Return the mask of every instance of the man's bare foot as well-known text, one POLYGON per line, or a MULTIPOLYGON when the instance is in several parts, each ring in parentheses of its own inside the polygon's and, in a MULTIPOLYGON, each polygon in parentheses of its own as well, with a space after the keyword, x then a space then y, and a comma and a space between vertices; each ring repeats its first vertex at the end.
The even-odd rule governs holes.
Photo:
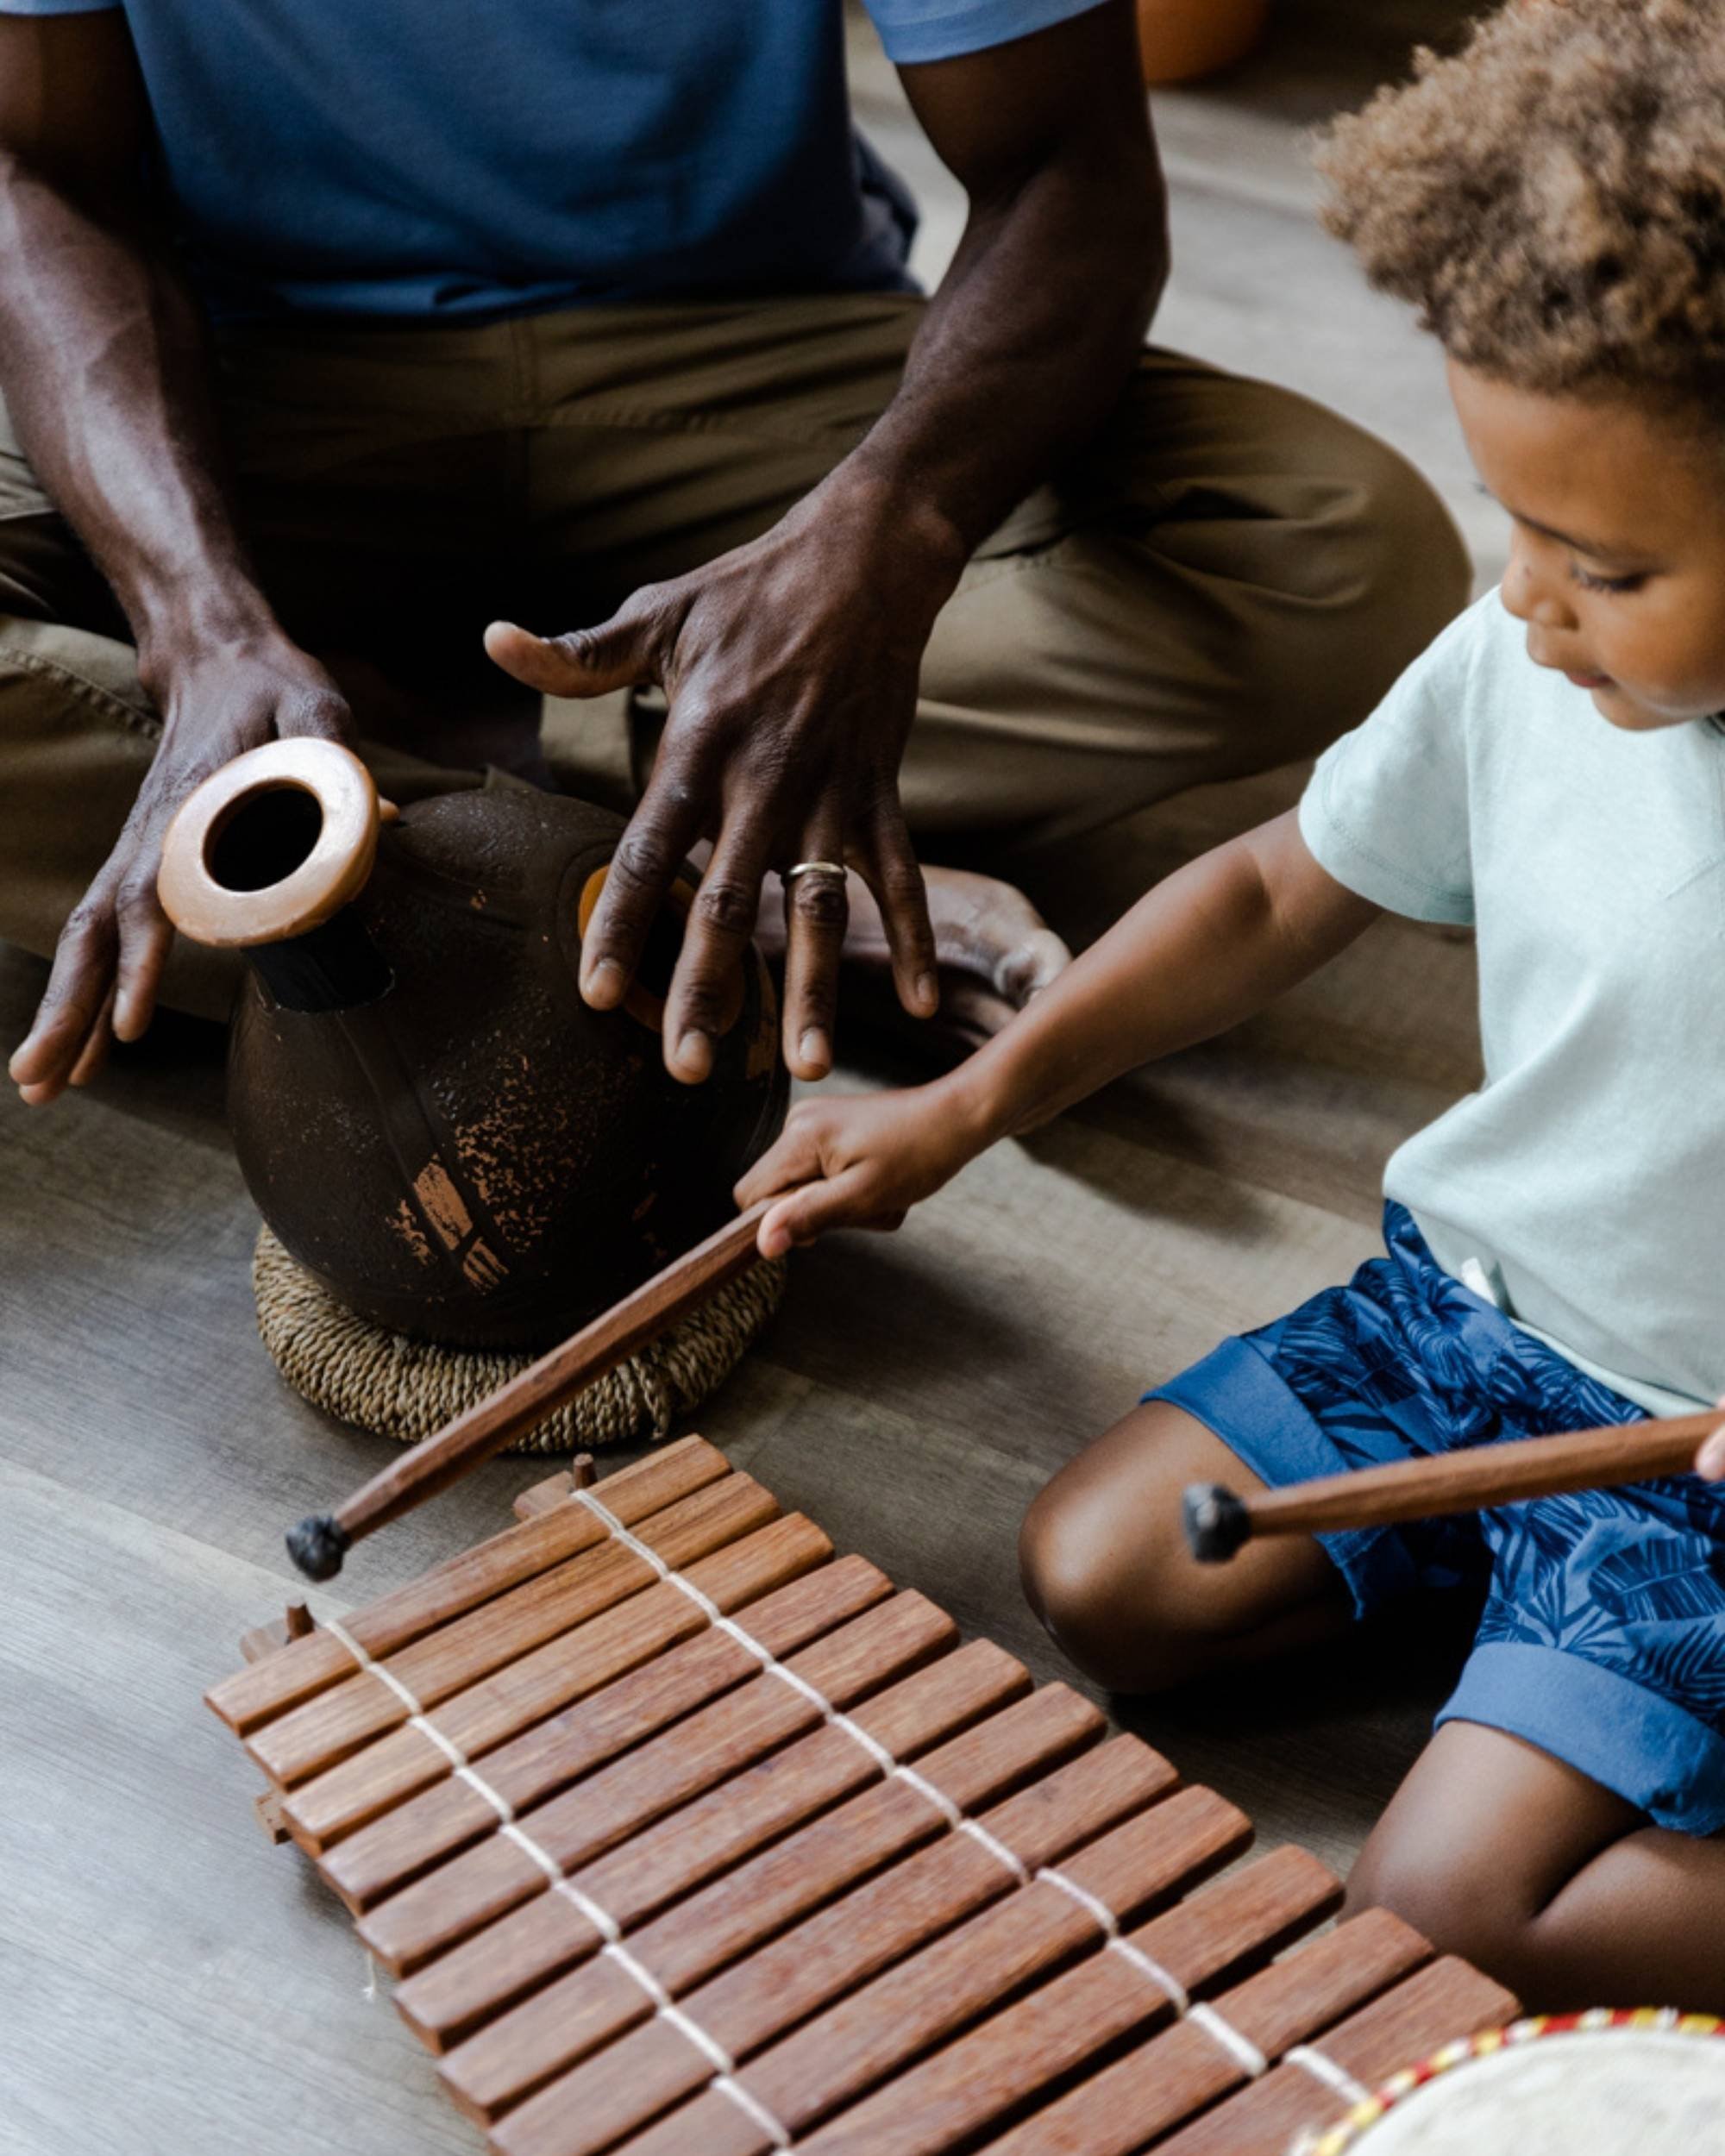
MULTIPOLYGON (((849 878, 850 918, 844 950, 846 981, 840 1012, 841 1028, 847 1012, 969 1052, 1000 1030, 1071 962, 1071 953, 1018 887, 998 879, 963 870, 928 868, 925 875, 940 973, 941 1006, 933 1021, 913 1019, 903 1013, 892 990, 888 951, 879 909, 860 876, 849 878)), ((769 878, 763 890, 756 937, 769 959, 781 959, 785 945, 784 912, 777 878, 769 878)))

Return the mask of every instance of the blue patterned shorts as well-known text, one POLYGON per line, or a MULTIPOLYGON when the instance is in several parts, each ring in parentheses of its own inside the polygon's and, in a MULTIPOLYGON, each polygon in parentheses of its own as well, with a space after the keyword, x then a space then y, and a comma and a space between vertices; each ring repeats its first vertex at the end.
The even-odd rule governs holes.
MULTIPOLYGON (((1484 1614, 1460 1684, 1440 1715, 1502 1729, 1542 1748, 1643 1809, 1659 1824, 1706 1836, 1725 1827, 1725 1488, 1685 1476, 1615 1489, 1558 1496, 1475 1514, 1323 1537, 1363 1618, 1414 1590, 1474 1586, 1485 1591, 1484 1614)), ((1520 1329, 1437 1265, 1408 1212, 1392 1203, 1385 1208, 1387 1257, 1363 1264, 1348 1285, 1324 1291, 1284 1319, 1233 1339, 1147 1397, 1170 1401, 1204 1423, 1270 1486, 1402 1458, 1639 1418, 1644 1412, 1520 1329)))

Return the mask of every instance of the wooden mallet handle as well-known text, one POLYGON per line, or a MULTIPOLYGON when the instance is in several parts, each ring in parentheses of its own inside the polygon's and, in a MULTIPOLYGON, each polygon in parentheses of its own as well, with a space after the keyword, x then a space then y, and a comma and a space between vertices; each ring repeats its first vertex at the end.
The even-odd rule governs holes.
POLYGON ((1199 1562, 1224 1563, 1256 1536, 1335 1532, 1481 1509, 1552 1495, 1627 1483, 1690 1470, 1700 1442, 1725 1420, 1716 1410, 1485 1445, 1302 1482, 1244 1497, 1222 1484, 1194 1484, 1185 1494, 1183 1514, 1188 1542, 1199 1562))
POLYGON ((336 1576, 351 1545, 442 1491, 631 1355, 756 1262, 756 1234, 770 1201, 762 1201, 742 1213, 486 1398, 393 1462, 349 1497, 335 1513, 310 1516, 288 1532, 285 1542, 293 1562, 309 1577, 321 1581, 336 1576))

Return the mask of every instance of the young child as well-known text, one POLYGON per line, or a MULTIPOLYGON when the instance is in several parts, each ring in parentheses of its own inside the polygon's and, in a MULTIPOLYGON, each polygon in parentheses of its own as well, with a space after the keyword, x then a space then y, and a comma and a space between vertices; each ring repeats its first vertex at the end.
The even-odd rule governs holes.
POLYGON ((1713 0, 1522 0, 1333 134, 1322 154, 1334 229, 1354 242, 1374 283, 1414 303, 1446 348, 1453 399, 1480 476, 1513 521, 1503 586, 1451 625, 1367 722, 1324 755, 1299 807, 1171 876, 968 1064, 924 1088, 804 1107, 737 1196, 787 1193, 762 1224, 769 1253, 840 1225, 891 1225, 989 1143, 1040 1122, 1132 1067, 1232 1026, 1326 962, 1384 911, 1477 927, 1485 1082, 1396 1154, 1385 1174, 1387 1257, 1163 1385, 1055 1477, 1024 1524, 1026 1589, 1060 1645, 1101 1683, 1140 1691, 1319 1642, 1419 1591, 1479 1583, 1485 1611, 1460 1683, 1354 1872, 1352 1902, 1387 1903, 1546 2009, 1643 2002, 1725 2012, 1725 1491, 1693 1476, 1314 1542, 1264 1541, 1214 1570, 1192 1564, 1178 1526, 1183 1486, 1217 1478, 1245 1488, 1713 1401, 1725 1381, 1725 18, 1713 0))

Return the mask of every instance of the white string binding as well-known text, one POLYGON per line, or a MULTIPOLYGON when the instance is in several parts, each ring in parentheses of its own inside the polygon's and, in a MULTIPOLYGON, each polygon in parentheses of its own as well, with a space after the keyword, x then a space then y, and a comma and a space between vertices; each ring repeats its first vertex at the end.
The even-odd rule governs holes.
MULTIPOLYGON (((1217 2044, 1251 2080, 1263 2077, 1271 2063, 1264 2053, 1211 2005, 1195 2002, 1176 1976, 1122 1936, 1119 1920, 1108 1905, 1055 1865, 1039 1866, 1033 1874, 1012 1849, 966 1813, 943 1790, 896 1758, 862 1726, 833 1705, 810 1681, 794 1670, 623 1523, 590 1489, 576 1489, 568 1495, 588 1507, 613 1539, 699 1608, 712 1627, 730 1637, 771 1675, 806 1700, 827 1724, 857 1745, 886 1777, 900 1782, 943 1815, 951 1831, 969 1836, 1020 1885, 1042 1883, 1062 1893, 1084 1910, 1103 1935, 1104 1946, 1145 1978, 1167 1999, 1178 2020, 1189 2021, 1217 2044)), ((603 1949, 648 1997, 656 2013, 696 2049, 714 2071, 712 2084, 781 2150, 793 2147, 792 2136, 779 2120, 736 2077, 736 2063, 713 2036, 678 2007, 651 1971, 622 1944, 622 1929, 612 1914, 568 1880, 561 1865, 518 1825, 514 1806, 481 1777, 458 1745, 430 1720, 410 1687, 370 1654, 337 1620, 323 1619, 324 1627, 347 1649, 362 1671, 378 1677, 408 1709, 408 1722, 447 1758, 454 1772, 496 1811, 501 1834, 521 1850, 601 1936, 603 1949)), ((1303 2070, 1349 2103, 1364 2101, 1369 2091, 1313 2045, 1297 2045, 1284 2054, 1284 2062, 1303 2070)))
POLYGON ((1270 2062, 1263 2052, 1214 2008, 1201 2002, 1190 2007, 1186 2018, 1198 2027, 1234 2059, 1250 2080, 1261 2078, 1268 2070, 1270 2062))
POLYGON ((730 1636, 759 1662, 763 1673, 774 1676, 806 1700, 827 1723, 859 1745, 887 1777, 898 1780, 934 1807, 953 1831, 968 1834, 1022 1886, 1034 1880, 1061 1891, 1087 1913, 1102 1933, 1106 1949, 1113 1952, 1161 1991, 1179 2019, 1189 2019, 1220 2046, 1251 2079, 1265 2074, 1270 2063, 1260 2049, 1209 2005, 1194 2003, 1177 1977, 1121 1936, 1120 1921, 1106 1903, 1053 1865, 1039 1866, 1033 1875, 1017 1855, 926 1778, 900 1762, 866 1729, 832 1704, 810 1681, 788 1668, 737 1621, 723 1614, 712 1600, 629 1530, 589 1488, 568 1495, 588 1507, 612 1537, 648 1565, 662 1582, 680 1589, 706 1614, 710 1623, 730 1636))
POLYGON ((1360 2104, 1369 2100, 1372 2092, 1327 2054, 1314 2046, 1302 2044, 1291 2046, 1284 2055, 1284 2063, 1303 2070, 1350 2104, 1360 2104))
MULTIPOLYGON (((886 1777, 900 1782, 938 1812, 954 1832, 968 1834, 1022 1886, 1033 1881, 1053 1887, 1083 1908, 1101 1932, 1105 1946, 1157 1988, 1179 2019, 1189 2021, 1220 2046, 1250 2078, 1261 2078, 1270 2065, 1264 2053, 1210 2005, 1193 2002, 1179 1978, 1121 1935, 1119 1919, 1104 1902, 1053 1865, 1039 1866, 1033 1875, 1016 1853, 916 1771, 899 1762, 888 1747, 776 1656, 629 1528, 588 1489, 568 1494, 589 1509, 614 1539, 699 1608, 712 1627, 731 1638, 769 1674, 806 1699, 825 1722, 858 1745, 886 1777)), ((408 1708, 408 1721, 448 1758, 453 1771, 498 1812, 500 1831, 545 1873, 552 1890, 568 1900, 602 1937, 602 1949, 642 1990, 658 2015, 686 2039, 714 2071, 711 2085, 724 2093, 779 2150, 791 2148, 794 2139, 780 2120, 736 2078, 736 2063, 717 2040, 677 2005, 651 1971, 622 1944, 622 1930, 613 1915, 569 1881, 560 1865, 518 1825, 513 1806, 481 1777, 462 1752, 425 1714, 411 1689, 369 1653, 335 1620, 323 1620, 326 1629, 345 1646, 362 1671, 377 1677, 408 1708)), ((1352 2102, 1367 2094, 1345 2071, 1312 2046, 1295 2046, 1285 2058, 1352 2102)))
MULTIPOLYGON (((512 1842, 545 1876, 551 1890, 568 1901, 601 1937, 603 1954, 613 1959, 650 2001, 655 2012, 698 2051, 714 2071, 712 2084, 781 2151, 793 2146, 789 2130, 736 2077, 736 2063, 718 2040, 676 2005, 652 1972, 622 1944, 622 1928, 612 1914, 569 1880, 559 1862, 518 1824, 514 1806, 479 1774, 461 1748, 425 1714, 421 1702, 405 1682, 367 1651, 338 1620, 324 1619, 320 1621, 352 1656, 361 1672, 379 1679, 408 1709, 407 1724, 426 1737, 448 1759, 454 1772, 497 1811, 500 1836, 512 1842)), ((707 1597, 661 1565, 662 1576, 673 1578, 708 1610, 712 1620, 732 1629, 707 1597)))

